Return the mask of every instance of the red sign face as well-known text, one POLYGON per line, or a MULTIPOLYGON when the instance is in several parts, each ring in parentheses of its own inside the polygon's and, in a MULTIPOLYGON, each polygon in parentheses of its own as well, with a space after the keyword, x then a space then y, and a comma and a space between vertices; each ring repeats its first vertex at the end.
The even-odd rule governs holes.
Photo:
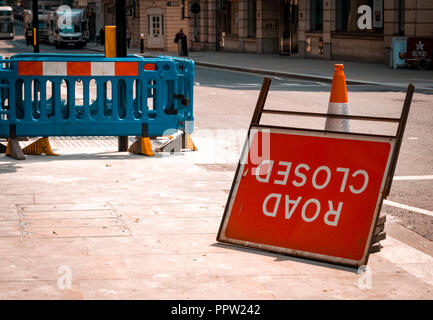
POLYGON ((394 144, 394 139, 362 136, 317 133, 289 130, 266 129, 250 133, 250 147, 244 150, 243 159, 248 153, 248 161, 240 166, 233 190, 222 223, 218 237, 219 241, 261 248, 268 250, 314 258, 327 261, 357 266, 362 265, 368 256, 368 246, 377 213, 394 144))

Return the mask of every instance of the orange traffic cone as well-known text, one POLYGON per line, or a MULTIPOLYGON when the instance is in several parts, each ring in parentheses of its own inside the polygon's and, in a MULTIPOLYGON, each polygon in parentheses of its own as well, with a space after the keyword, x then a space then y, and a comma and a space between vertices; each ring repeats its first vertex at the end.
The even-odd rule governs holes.
MULTIPOLYGON (((349 111, 346 82, 345 75, 343 71, 345 65, 341 64, 335 64, 335 72, 333 77, 330 100, 328 108, 328 114, 335 114, 348 115, 349 111)), ((349 119, 343 119, 327 118, 325 125, 325 130, 330 131, 337 131, 350 132, 349 119)))

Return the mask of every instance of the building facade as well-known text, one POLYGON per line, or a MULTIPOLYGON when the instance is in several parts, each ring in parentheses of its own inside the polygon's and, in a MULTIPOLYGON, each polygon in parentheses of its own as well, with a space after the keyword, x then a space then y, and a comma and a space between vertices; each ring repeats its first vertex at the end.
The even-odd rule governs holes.
POLYGON ((99 31, 103 26, 103 18, 100 13, 102 9, 102 5, 101 0, 76 0, 73 5, 73 7, 78 8, 84 8, 86 9, 89 37, 90 41, 95 41, 97 35, 99 31))
MULTIPOLYGON (((145 49, 165 50, 171 52, 177 51, 177 44, 173 42, 175 35, 181 27, 188 36, 189 34, 188 28, 189 24, 188 7, 190 1, 186 0, 168 1, 144 0, 126 0, 127 16, 127 26, 131 39, 131 47, 139 47, 141 34, 144 38, 144 45, 145 49)), ((115 25, 115 0, 102 0, 102 8, 104 25, 115 25)), ((189 42, 191 45, 191 38, 189 37, 189 42)))
POLYGON ((433 1, 429 0, 191 0, 189 4, 189 29, 192 47, 196 50, 219 50, 241 52, 277 53, 324 59, 339 58, 352 60, 388 63, 390 55, 392 38, 396 36, 433 36, 433 1), (191 8, 195 4, 200 7, 199 13, 192 13, 191 8))

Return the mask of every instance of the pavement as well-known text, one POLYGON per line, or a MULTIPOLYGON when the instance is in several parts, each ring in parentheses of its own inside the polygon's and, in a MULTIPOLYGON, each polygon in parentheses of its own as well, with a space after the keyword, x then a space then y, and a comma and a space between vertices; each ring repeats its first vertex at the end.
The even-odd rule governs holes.
MULTIPOLYGON (((409 83, 413 83, 416 89, 433 93, 433 69, 422 71, 415 69, 404 68, 394 69, 384 64, 348 61, 315 59, 307 59, 285 56, 277 54, 238 53, 224 52, 202 51, 194 52, 189 52, 188 58, 194 60, 197 66, 201 66, 245 72, 249 72, 266 75, 328 82, 332 81, 334 70, 334 64, 344 64, 344 69, 347 84, 369 84, 406 89, 409 83)), ((178 56, 177 52, 169 52, 153 50, 145 50, 142 54, 138 48, 130 48, 127 53, 134 54, 140 54, 146 56, 156 56, 160 54, 167 55, 178 56)), ((104 52, 104 47, 90 43, 84 48, 90 51, 100 52, 104 52)))
MULTIPOLYGON (((371 255, 366 271, 362 273, 358 270, 310 260, 224 245, 215 241, 236 165, 224 161, 217 155, 228 154, 222 150, 235 142, 216 143, 216 163, 203 162, 203 152, 184 152, 180 154, 146 157, 117 151, 117 138, 83 139, 51 138, 52 147, 60 156, 27 156, 26 160, 18 161, 5 156, 0 157, 0 179, 6 187, 0 195, 0 299, 217 299, 240 299, 433 299, 433 246, 431 242, 392 221, 386 223, 387 239, 381 242, 384 247, 381 252, 371 255)), ((197 134, 195 142, 199 147, 211 144, 210 138, 197 134)), ((28 145, 31 141, 21 142, 22 146, 28 145)))
MULTIPOLYGON (((196 126, 193 138, 198 151, 173 154, 158 154, 153 158, 117 151, 117 137, 87 138, 50 138, 53 150, 60 156, 29 156, 22 162, 0 155, 0 180, 4 187, 0 195, 0 299, 199 299, 278 300, 299 299, 433 299, 433 242, 404 227, 389 215, 385 228, 388 237, 381 242, 383 250, 370 256, 368 266, 364 271, 316 261, 226 245, 217 242, 216 237, 232 182, 245 132, 237 135, 228 126, 227 114, 231 109, 233 129, 247 130, 259 91, 243 92, 241 105, 234 104, 232 97, 220 88, 196 87, 196 126), (205 98, 214 104, 205 108, 205 98), (211 92, 219 99, 209 99, 211 92)), ((228 64, 231 57, 252 57, 260 69, 274 57, 295 61, 288 57, 196 52, 196 59, 223 60, 228 64)), ((405 162, 406 157, 419 154, 426 146, 418 144, 412 148, 408 141, 403 145, 397 173, 401 175, 414 173, 413 166, 405 162)), ((291 95, 281 91, 268 98, 269 103, 290 98, 294 105, 301 105, 300 101, 310 96, 327 104, 328 92, 291 95)), ((425 120, 430 96, 419 96, 411 117, 424 120, 428 132, 430 121, 425 120)), ((398 73, 431 74, 431 71, 389 70, 398 73)), ((416 125, 411 122, 408 126, 408 137, 413 136, 416 125)), ((403 93, 393 93, 393 99, 403 99, 403 93)), ((329 67, 333 70, 331 62, 323 62, 322 68, 329 67)), ((32 140, 19 142, 22 147, 31 144, 32 140)), ((357 93, 360 102, 365 93, 357 93)), ((386 110, 395 108, 395 100, 386 110)), ((419 159, 428 165, 430 160, 419 159)), ((396 76, 393 83, 401 80, 396 76)), ((377 98, 378 103, 388 106, 377 98)))

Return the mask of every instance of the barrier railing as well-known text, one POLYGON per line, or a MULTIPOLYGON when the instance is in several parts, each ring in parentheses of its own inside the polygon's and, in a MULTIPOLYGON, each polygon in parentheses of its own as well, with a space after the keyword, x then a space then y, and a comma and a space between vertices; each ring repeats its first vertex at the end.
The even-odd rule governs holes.
POLYGON ((154 58, 146 58, 136 55, 130 55, 125 58, 106 58, 102 55, 34 54, 19 54, 0 61, 0 137, 73 136, 137 136, 150 137, 171 134, 179 130, 191 135, 193 128, 193 104, 194 62, 186 59, 162 56, 154 58))

